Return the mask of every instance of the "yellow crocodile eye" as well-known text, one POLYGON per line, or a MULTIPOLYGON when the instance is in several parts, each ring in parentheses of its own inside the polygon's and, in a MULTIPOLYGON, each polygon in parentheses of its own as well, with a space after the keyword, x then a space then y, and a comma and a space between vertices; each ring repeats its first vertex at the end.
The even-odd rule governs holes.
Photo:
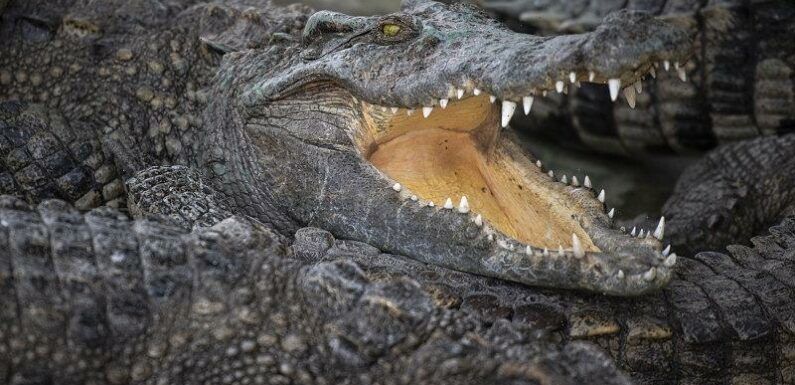
POLYGON ((401 32, 402 28, 402 27, 396 24, 386 24, 382 27, 382 31, 384 35, 388 37, 392 37, 396 36, 401 32))

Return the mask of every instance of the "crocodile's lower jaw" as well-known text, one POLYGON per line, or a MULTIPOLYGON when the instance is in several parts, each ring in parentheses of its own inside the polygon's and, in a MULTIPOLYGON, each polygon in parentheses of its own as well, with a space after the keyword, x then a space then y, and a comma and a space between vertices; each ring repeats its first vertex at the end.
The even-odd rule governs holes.
POLYGON ((501 110, 486 94, 457 101, 452 101, 444 108, 438 106, 425 117, 422 110, 409 115, 410 111, 386 109, 362 103, 366 123, 364 132, 360 132, 357 143, 364 156, 378 169, 416 195, 418 204, 443 207, 449 200, 457 209, 470 210, 504 235, 533 247, 556 250, 562 248, 574 251, 573 238, 579 239, 578 252, 600 251, 582 226, 582 221, 593 222, 593 218, 584 218, 592 211, 602 212, 602 204, 595 195, 586 200, 574 198, 572 190, 584 188, 557 182, 528 158, 507 138, 500 135, 501 110), (463 199, 466 207, 460 207, 463 199))

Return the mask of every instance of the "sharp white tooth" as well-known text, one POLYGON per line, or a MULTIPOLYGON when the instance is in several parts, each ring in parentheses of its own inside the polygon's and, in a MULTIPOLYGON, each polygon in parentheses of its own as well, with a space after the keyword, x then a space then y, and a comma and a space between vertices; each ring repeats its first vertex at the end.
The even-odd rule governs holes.
POLYGON ((435 203, 431 201, 429 203, 428 201, 428 206, 431 207, 435 207, 435 203))
POLYGON ((640 238, 644 238, 644 231, 645 230, 641 229, 638 237, 640 238))
POLYGON ((532 250, 531 246, 526 246, 525 252, 527 253, 525 254, 532 255, 532 250))
POLYGON ((433 110, 433 107, 424 107, 422 108, 423 116, 427 119, 433 110))
POLYGON ((402 189, 402 185, 399 183, 395 183, 392 187, 393 190, 397 192, 400 192, 402 189))
POLYGON ((481 94, 481 90, 477 88, 475 88, 473 89, 473 93, 475 96, 479 96, 481 94))
POLYGON ((618 279, 619 279, 623 280, 625 278, 625 274, 624 274, 623 270, 619 270, 619 272, 617 274, 618 279))
POLYGON ((629 106, 634 109, 636 105, 636 96, 634 87, 628 87, 623 90, 623 92, 625 97, 627 101, 629 106))
POLYGON ((381 109, 384 113, 385 112, 387 111, 387 107, 383 106, 382 105, 381 109))
POLYGON ((412 195, 410 198, 411 200, 416 202, 417 200, 418 202, 418 197, 416 195, 412 195))
POLYGON ((494 104, 496 100, 496 96, 492 95, 489 96, 490 103, 494 104))
POLYGON ((413 109, 408 109, 407 111, 407 115, 410 116, 414 114, 415 110, 413 109))
POLYGON ((464 89, 457 89, 456 91, 456 95, 458 99, 462 99, 464 95, 465 92, 464 89))
POLYGON ((663 249, 662 254, 665 258, 666 257, 670 254, 671 249, 671 245, 670 244, 664 249, 663 249))
POLYGON ((683 82, 686 82, 687 80, 687 76, 686 71, 684 67, 680 68, 678 68, 677 71, 679 79, 683 82))
POLYGON ((555 88, 558 93, 562 93, 564 88, 564 82, 560 80, 555 83, 555 88))
POLYGON ((543 90, 542 92, 542 96, 545 97, 547 96, 548 92, 547 90, 543 90))
POLYGON ((559 246, 558 253, 559 256, 563 256, 565 253, 563 248, 560 244, 559 246))
POLYGON ((550 178, 554 178, 554 171, 550 170, 548 173, 548 174, 550 178))
POLYGON ((474 223, 479 227, 480 227, 483 225, 483 221, 482 216, 483 215, 479 214, 475 217, 474 223))
POLYGON ((670 70, 670 61, 666 60, 663 62, 663 66, 666 72, 670 70))
POLYGON ((590 179, 589 176, 586 175, 584 181, 584 187, 588 188, 592 188, 592 184, 590 179))
POLYGON ((674 252, 667 257, 663 263, 665 267, 672 267, 676 264, 677 258, 677 256, 674 252))
POLYGON ((536 161, 536 165, 538 168, 542 168, 542 162, 539 160, 536 161))
POLYGON ((615 209, 614 208, 610 208, 612 209, 608 212, 608 217, 611 219, 613 219, 615 213, 615 209))
POLYGON ((572 233, 572 245, 575 257, 579 259, 584 257, 585 253, 579 238, 576 234, 572 233))
POLYGON ((577 76, 575 72, 570 72, 569 77, 569 79, 571 83, 575 83, 576 82, 576 78, 577 76))
POLYGON ((678 70, 680 68, 680 64, 677 60, 675 63, 674 61, 674 68, 678 70))
POLYGON ((488 241, 492 242, 494 241, 494 237, 493 234, 488 234, 487 238, 488 240, 488 241))
POLYGON ((544 247, 543 252, 543 256, 547 257, 549 256, 549 252, 548 248, 544 247))
POLYGON ((534 100, 532 96, 527 96, 523 97, 523 106, 525 115, 528 115, 530 112, 532 107, 533 101, 534 100))
POLYGON ((636 227, 633 227, 633 228, 630 234, 633 237, 637 236, 636 235, 636 227))
POLYGON ((462 196, 458 207, 458 212, 463 213, 467 213, 471 210, 470 209, 467 197, 466 196, 462 196))
POLYGON ((443 207, 445 209, 453 209, 453 204, 451 198, 448 197, 443 207))
POLYGON ((621 84, 621 83, 620 79, 609 79, 608 82, 609 89, 610 95, 612 101, 616 101, 617 99, 621 84))
POLYGON ((653 267, 645 273, 643 275, 643 279, 650 282, 653 281, 656 276, 656 269, 657 268, 653 267))
POLYGON ((637 94, 641 94, 642 92, 642 82, 639 78, 634 84, 634 87, 637 94))
POLYGON ((650 68, 650 71, 649 72, 652 77, 652 78, 656 79, 657 76, 655 68, 650 68))
POLYGON ((563 175, 560 181, 564 184, 568 184, 568 179, 566 175, 563 175))
POLYGON ((517 106, 516 103, 509 101, 502 101, 502 119, 501 123, 503 128, 508 126, 517 106))
POLYGON ((577 177, 576 176, 572 176, 572 186, 577 187, 579 187, 579 182, 577 177))
POLYGON ((450 99, 444 98, 439 100, 439 104, 442 109, 445 109, 447 107, 449 100, 450 99))
POLYGON ((396 114, 397 113, 399 109, 396 107, 391 107, 391 109, 390 109, 393 114, 396 114))
POLYGON ((665 218, 663 217, 662 216, 658 224, 658 225, 653 234, 654 237, 659 240, 662 240, 664 236, 665 226, 665 218))
POLYGON ((588 76, 589 82, 593 82, 595 79, 595 72, 591 71, 589 73, 589 78, 588 76))
POLYGON ((599 194, 597 198, 601 203, 605 203, 605 191, 606 190, 602 189, 599 194))

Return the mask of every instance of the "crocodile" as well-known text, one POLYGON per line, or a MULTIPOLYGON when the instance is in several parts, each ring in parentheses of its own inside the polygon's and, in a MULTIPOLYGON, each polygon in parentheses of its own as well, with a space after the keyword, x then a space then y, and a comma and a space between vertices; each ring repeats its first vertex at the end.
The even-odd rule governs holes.
MULTIPOLYGON (((789 1, 691 1, 687 0, 621 1, 566 1, 480 0, 479 4, 509 22, 516 29, 547 36, 594 31, 606 14, 622 9, 642 10, 688 29, 694 41, 694 55, 684 70, 688 82, 650 81, 643 82, 641 95, 637 95, 637 111, 625 103, 611 104, 603 87, 586 83, 580 88, 575 88, 567 95, 545 100, 545 107, 521 124, 525 128, 536 129, 543 134, 550 133, 570 144, 577 143, 592 150, 606 153, 639 156, 651 152, 702 153, 719 145, 766 135, 782 135, 795 132, 795 45, 791 39, 779 39, 795 30, 795 4, 789 1)), ((678 76, 672 67, 659 66, 654 74, 662 79, 672 79, 678 76)))
MULTIPOLYGON (((474 7, 408 0, 401 13, 376 17, 354 17, 300 7, 276 8, 263 3, 218 3, 98 2, 63 1, 37 8, 35 2, 12 2, 5 11, 0 32, 0 98, 23 100, 0 105, 3 160, 0 177, 2 191, 39 205, 33 213, 19 201, 6 198, 2 224, 7 259, 4 286, 21 317, 4 332, 7 378, 20 383, 75 377, 75 382, 149 383, 194 382, 370 382, 387 377, 406 382, 448 382, 456 376, 475 383, 511 379, 533 383, 627 383, 627 379, 589 344, 553 340, 559 334, 541 330, 526 334, 506 320, 489 322, 470 314, 478 305, 460 303, 439 283, 470 282, 469 291, 502 286, 505 292, 562 296, 562 303, 624 308, 620 315, 645 315, 662 329, 623 318, 604 327, 593 315, 572 323, 575 337, 610 335, 608 347, 631 373, 677 369, 676 381, 695 383, 758 380, 779 383, 791 380, 790 286, 786 277, 791 223, 785 221, 756 249, 739 249, 730 256, 718 253, 673 275, 678 256, 662 245, 666 222, 641 234, 613 228, 605 194, 588 177, 557 178, 537 160, 517 150, 508 123, 515 108, 531 109, 533 93, 560 88, 560 75, 609 83, 634 84, 636 69, 651 70, 657 61, 685 62, 690 56, 690 41, 681 29, 641 13, 623 11, 608 17, 600 29, 584 35, 535 39, 509 31, 474 7), (66 199, 82 211, 102 204, 125 208, 139 220, 131 223, 110 208, 82 215, 51 197, 66 199), (630 329, 643 349, 662 346, 673 354, 645 360, 624 331, 630 329), (373 264, 402 259, 392 254, 409 256, 419 275, 373 264), (272 245, 295 239, 290 252, 273 251, 257 241, 264 232, 272 245), (251 262, 268 271, 263 277, 246 275, 251 262), (204 253, 219 237, 227 239, 218 253, 204 253), (76 266, 71 255, 98 261, 76 266), (256 325, 279 335, 260 338, 256 325), (485 278, 450 272, 442 267, 500 279, 485 278), (758 343, 774 343, 775 349, 761 353, 758 343), (146 219, 149 214, 165 214, 169 219, 146 219), (547 291, 529 286, 586 291, 547 291), (529 212, 541 220, 522 223, 529 212), (130 10, 140 11, 146 17, 130 18, 130 10), (260 349, 280 352, 254 357, 260 349), (365 274, 360 266, 378 267, 365 274)), ((736 158, 743 147, 724 150, 736 158)), ((769 142, 757 142, 752 148, 769 148, 769 142)))

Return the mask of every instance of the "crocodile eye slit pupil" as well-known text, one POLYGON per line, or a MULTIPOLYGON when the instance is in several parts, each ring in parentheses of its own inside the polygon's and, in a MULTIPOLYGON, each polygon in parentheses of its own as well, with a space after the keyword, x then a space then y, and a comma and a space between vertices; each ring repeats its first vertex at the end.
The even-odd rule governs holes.
POLYGON ((382 31, 384 35, 388 37, 392 37, 396 36, 400 33, 402 28, 398 25, 394 24, 387 24, 382 27, 382 31))

